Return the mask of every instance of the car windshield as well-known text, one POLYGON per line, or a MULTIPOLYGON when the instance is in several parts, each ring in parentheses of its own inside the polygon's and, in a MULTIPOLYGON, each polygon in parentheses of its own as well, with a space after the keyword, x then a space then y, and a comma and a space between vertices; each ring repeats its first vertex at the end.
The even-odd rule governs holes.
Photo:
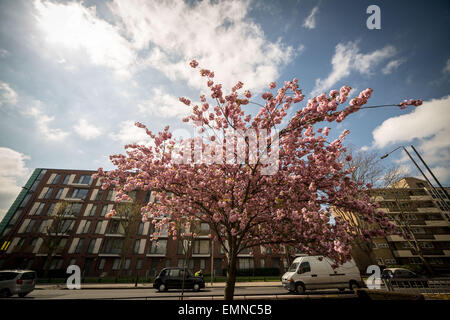
POLYGON ((288 270, 288 272, 295 272, 297 270, 298 264, 299 263, 293 263, 288 270))

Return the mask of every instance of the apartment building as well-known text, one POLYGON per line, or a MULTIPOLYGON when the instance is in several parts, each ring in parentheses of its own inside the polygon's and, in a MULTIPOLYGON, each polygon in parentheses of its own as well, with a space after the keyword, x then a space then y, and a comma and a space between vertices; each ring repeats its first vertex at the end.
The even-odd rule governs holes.
MULTIPOLYGON (((43 270, 48 254, 43 238, 59 202, 64 201, 69 204, 63 222, 64 234, 56 252, 56 256, 51 261, 50 270, 65 272, 67 266, 75 264, 80 266, 83 276, 113 276, 117 274, 120 263, 120 254, 124 241, 124 236, 117 216, 109 219, 104 216, 115 206, 114 199, 116 193, 112 190, 102 190, 99 182, 91 177, 96 171, 48 169, 39 168, 35 170, 0 224, 0 269, 11 268, 24 268, 38 270, 43 270)), ((173 266, 182 266, 185 262, 182 243, 169 237, 163 233, 157 243, 149 238, 153 232, 150 222, 139 222, 130 239, 132 246, 125 259, 123 275, 152 276, 164 267, 173 266)), ((209 237, 209 224, 202 224, 200 234, 193 242, 192 258, 189 259, 189 267, 194 270, 203 269, 205 273, 210 273, 212 265, 215 275, 222 275, 225 265, 225 255, 218 242, 212 242, 209 237)), ((238 261, 238 269, 251 270, 257 268, 276 268, 283 272, 288 265, 284 254, 272 254, 260 248, 252 253, 248 251, 240 255, 238 261)), ((138 191, 129 195, 138 203, 146 203, 154 200, 154 195, 145 191, 138 191)))
MULTIPOLYGON (((431 187, 425 180, 414 178, 404 178, 388 188, 380 189, 374 189, 371 198, 380 204, 380 208, 392 217, 398 217, 390 221, 396 225, 401 224, 408 226, 409 233, 417 240, 423 256, 435 272, 449 274, 450 270, 450 201, 443 190, 431 187)), ((398 265, 421 265, 422 262, 418 254, 403 237, 396 235, 390 235, 385 237, 377 237, 373 239, 370 250, 363 250, 358 246, 354 245, 353 255, 362 272, 370 264, 376 262, 379 266, 398 265)), ((447 193, 450 193, 450 188, 446 188, 447 193)), ((349 216, 353 213, 344 213, 349 216)), ((334 214, 342 214, 335 211, 334 214)))

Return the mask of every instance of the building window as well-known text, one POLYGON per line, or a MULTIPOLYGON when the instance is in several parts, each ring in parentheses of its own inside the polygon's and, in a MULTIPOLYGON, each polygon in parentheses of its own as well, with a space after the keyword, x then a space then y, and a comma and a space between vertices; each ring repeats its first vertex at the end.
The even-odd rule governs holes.
POLYGON ((20 239, 17 244, 16 247, 17 249, 21 249, 23 246, 26 240, 26 238, 20 238, 20 239))
POLYGON ((100 189, 99 189, 97 194, 95 200, 101 200, 104 192, 104 190, 100 189))
POLYGON ((78 177, 78 179, 75 183, 81 184, 90 185, 92 181, 91 175, 82 175, 78 177))
POLYGON ((87 253, 93 253, 93 252, 95 245, 96 239, 91 239, 88 246, 87 253))
POLYGON ((98 267, 99 270, 103 270, 106 262, 106 259, 103 258, 101 259, 100 260, 98 267))
POLYGON ((61 196, 64 189, 63 188, 59 188, 55 197, 55 199, 60 199, 61 196))
POLYGON ((442 259, 440 258, 430 258, 429 261, 430 264, 444 264, 442 259))
POLYGON ((66 174, 66 175, 63 182, 64 185, 67 185, 71 175, 70 174, 66 174))
POLYGON ((133 248, 133 252, 134 254, 138 254, 140 246, 140 240, 138 239, 139 240, 135 240, 134 246, 133 248))
POLYGON ((125 259, 123 268, 124 270, 128 270, 130 268, 131 260, 132 259, 127 258, 129 259, 125 259))
POLYGON ((82 238, 80 238, 76 247, 74 253, 77 254, 81 253, 82 248, 84 243, 84 239, 82 238))
POLYGON ((63 259, 61 258, 53 258, 52 263, 51 261, 50 269, 52 270, 61 269, 63 261, 63 259))
POLYGON ((405 242, 403 242, 402 245, 403 248, 412 248, 410 244, 411 243, 405 242))
POLYGON ((205 259, 200 259, 200 269, 204 270, 206 267, 206 263, 205 259))
POLYGON ((166 254, 167 244, 167 240, 161 240, 157 241, 152 241, 150 244, 149 250, 149 254, 166 254))
POLYGON ((136 266, 136 270, 140 270, 142 267, 142 259, 137 259, 136 266))
POLYGON ((15 213, 11 219, 9 223, 10 225, 14 225, 15 224, 22 213, 22 209, 18 209, 15 213))
POLYGON ((238 268, 242 270, 254 269, 254 262, 252 258, 239 258, 239 263, 238 268))
POLYGON ((210 227, 208 223, 201 223, 200 226, 200 230, 199 235, 201 236, 205 236, 209 235, 210 231, 210 227))
POLYGON ((45 203, 39 203, 37 207, 36 205, 36 209, 31 211, 30 214, 31 215, 40 215, 45 205, 45 203))
POLYGON ((106 200, 108 201, 112 201, 114 200, 113 198, 114 192, 113 190, 109 190, 107 194, 106 200))
POLYGON ((24 208, 27 204, 30 198, 31 198, 31 194, 29 192, 24 198, 20 205, 20 208, 24 208))
POLYGON ((387 243, 379 243, 378 246, 380 248, 389 248, 389 244, 387 243))
POLYGON ((189 259, 189 266, 187 266, 186 261, 185 263, 185 259, 178 259, 178 266, 179 268, 188 267, 188 270, 189 269, 193 270, 194 268, 194 261, 191 259, 189 259))
POLYGON ((71 220, 64 220, 62 224, 60 232, 62 233, 66 233, 66 234, 71 232, 73 228, 75 221, 71 220))
POLYGON ((58 184, 61 178, 61 174, 56 174, 56 175, 51 183, 52 184, 58 184))
POLYGON ((53 188, 49 188, 46 193, 44 197, 44 199, 49 199, 51 195, 52 194, 54 189, 53 188))
POLYGON ((426 233, 424 228, 411 228, 411 231, 415 234, 424 234, 426 233))
POLYGON ((144 223, 142 222, 140 222, 138 228, 137 234, 139 235, 143 235, 144 225, 144 223))
POLYGON ((85 234, 89 232, 90 224, 91 226, 91 221, 86 221, 86 222, 82 230, 82 233, 85 234))
POLYGON ((64 212, 64 215, 71 216, 78 216, 79 212, 80 213, 82 205, 81 203, 69 203, 64 212))
POLYGON ((120 266, 120 258, 117 258, 113 260, 113 263, 112 270, 119 270, 120 266))
POLYGON ((422 262, 420 258, 409 258, 409 263, 412 264, 422 264, 422 262))
POLYGON ((265 259, 260 259, 260 268, 265 268, 265 259))
POLYGON ((36 222, 36 220, 31 220, 27 227, 26 226, 25 233, 30 233, 32 230, 36 222))
POLYGON ((40 180, 36 180, 31 187, 30 190, 34 192, 39 184, 40 182, 40 180))
POLYGON ((192 253, 195 254, 209 254, 209 245, 210 241, 208 240, 195 240, 193 243, 193 249, 192 253))
POLYGON ((422 248, 434 248, 434 246, 432 242, 419 242, 419 246, 422 248))
POLYGON ((46 216, 50 216, 53 212, 56 205, 56 203, 52 203, 48 208, 46 212, 46 216))
POLYGON ((76 261, 77 259, 76 258, 72 258, 69 262, 69 265, 76 265, 76 261))
POLYGON ((103 253, 112 254, 120 254, 122 250, 123 244, 123 239, 109 238, 107 238, 103 249, 103 253))
POLYGON ((104 217, 106 214, 108 210, 108 205, 103 205, 101 212, 101 216, 104 217))
POLYGON ((74 189, 72 193, 71 199, 72 198, 76 199, 80 199, 84 200, 89 191, 88 189, 74 189))
POLYGON ((97 205, 93 205, 90 210, 89 212, 89 216, 94 216, 96 212, 97 208, 97 205))
POLYGON ((166 260, 165 258, 166 262, 165 264, 166 268, 171 267, 171 259, 167 258, 166 260))
POLYGON ((108 227, 108 231, 105 233, 114 234, 118 233, 118 230, 120 225, 120 221, 115 220, 111 220, 109 223, 108 227))
POLYGON ((96 234, 100 234, 101 229, 102 225, 102 221, 98 221, 96 225, 95 232, 96 234))
POLYGON ((387 264, 385 265, 394 265, 396 264, 396 260, 394 259, 386 259, 383 261, 387 264))

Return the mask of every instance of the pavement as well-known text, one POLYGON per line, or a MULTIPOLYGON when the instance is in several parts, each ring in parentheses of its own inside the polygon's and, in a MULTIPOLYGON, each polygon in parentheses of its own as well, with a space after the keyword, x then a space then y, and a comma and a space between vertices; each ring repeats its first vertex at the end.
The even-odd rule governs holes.
MULTIPOLYGON (((138 283, 136 287, 135 284, 131 283, 86 283, 81 285, 81 289, 98 289, 102 290, 107 289, 146 289, 153 288, 153 283, 138 283)), ((280 281, 268 282, 236 282, 235 287, 280 287, 282 286, 280 281)), ((57 284, 49 284, 37 284, 34 290, 54 290, 59 289, 63 290, 68 288, 65 283, 57 284)), ((224 288, 226 284, 225 282, 217 282, 212 285, 209 283, 205 283, 206 288, 224 288)))

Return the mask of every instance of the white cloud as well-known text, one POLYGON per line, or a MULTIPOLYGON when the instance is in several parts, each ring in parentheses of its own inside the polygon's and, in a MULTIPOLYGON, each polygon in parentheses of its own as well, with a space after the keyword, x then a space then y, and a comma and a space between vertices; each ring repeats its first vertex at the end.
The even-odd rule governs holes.
POLYGON ((349 76, 352 71, 356 71, 362 74, 369 75, 372 73, 372 69, 382 61, 394 55, 396 51, 394 47, 390 46, 385 47, 366 54, 359 53, 357 42, 349 42, 346 44, 342 43, 336 44, 335 53, 331 62, 332 66, 332 70, 326 79, 316 79, 316 84, 311 94, 316 95, 325 91, 333 87, 338 82, 348 76, 349 76))
POLYGON ((136 54, 126 39, 122 37, 120 29, 113 25, 99 18, 97 15, 95 6, 87 8, 81 3, 76 2, 60 3, 55 3, 43 0, 35 0, 34 5, 36 12, 36 18, 39 29, 43 32, 46 43, 50 45, 52 50, 58 56, 57 61, 70 61, 76 59, 80 59, 80 51, 86 54, 91 63, 113 69, 118 75, 125 76, 129 76, 130 70, 135 62, 136 54))
MULTIPOLYGON (((450 126, 448 125, 450 122, 450 95, 442 98, 424 102, 422 106, 418 107, 411 113, 387 119, 373 131, 373 146, 377 148, 383 148, 389 145, 408 142, 413 142, 416 138, 418 142, 414 142, 416 148, 429 166, 436 168, 442 175, 447 176, 450 172, 448 166, 450 159, 450 126)), ((400 162, 406 162, 410 160, 404 154, 400 162)))
POLYGON ((191 113, 192 108, 187 106, 179 101, 177 97, 171 95, 166 93, 163 88, 154 88, 152 91, 152 98, 141 102, 138 106, 139 110, 141 113, 165 118, 170 117, 184 117, 191 113))
POLYGON ((79 121, 74 127, 75 132, 84 139, 86 140, 90 140, 95 138, 101 135, 102 134, 102 130, 96 126, 91 124, 85 119, 81 118, 79 121))
POLYGON ((135 121, 128 120, 120 123, 119 127, 119 131, 116 133, 110 133, 109 137, 115 141, 119 141, 121 145, 136 143, 142 145, 148 145, 152 143, 152 139, 146 133, 145 129, 139 128, 134 125, 135 121))
POLYGON ((6 147, 0 147, 0 222, 1 220, 20 191, 25 179, 26 179, 31 172, 25 165, 25 160, 29 159, 29 157, 21 153, 6 147))
POLYGON ((221 2, 213 3, 206 1, 189 4, 182 1, 142 1, 138 0, 130 1, 116 0, 110 6, 111 11, 120 18, 133 46, 137 50, 151 49, 144 66, 150 66, 160 71, 171 80, 186 80, 191 87, 198 88, 204 88, 203 82, 199 80, 198 71, 190 68, 187 63, 194 58, 198 60, 203 67, 214 70, 218 81, 224 84, 225 88, 231 88, 239 79, 250 89, 261 89, 268 86, 269 82, 277 79, 279 72, 279 67, 285 65, 295 54, 293 47, 283 45, 280 40, 276 42, 271 42, 267 40, 260 26, 252 21, 247 15, 250 1, 221 2))
POLYGON ((17 103, 18 97, 17 93, 9 86, 9 84, 0 81, 0 107, 1 107, 5 105, 14 105, 17 103))
POLYGON ((51 141, 62 141, 67 137, 68 133, 58 128, 56 129, 50 128, 50 123, 56 118, 51 117, 44 113, 41 101, 34 101, 34 106, 29 107, 29 108, 22 112, 24 115, 29 116, 35 119, 36 125, 40 134, 42 135, 44 139, 51 141))
POLYGON ((444 68, 442 71, 444 74, 450 73, 450 59, 448 59, 444 68))
POLYGON ((382 73, 387 75, 388 74, 392 73, 392 71, 393 71, 399 67, 399 66, 407 60, 404 59, 398 59, 390 61, 382 70, 382 73))
POLYGON ((9 52, 8 51, 4 49, 0 49, 0 56, 1 58, 5 57, 9 55, 9 52))
POLYGON ((303 27, 310 29, 314 29, 316 25, 315 17, 318 12, 318 6, 317 6, 313 8, 310 14, 306 19, 304 22, 303 27))

